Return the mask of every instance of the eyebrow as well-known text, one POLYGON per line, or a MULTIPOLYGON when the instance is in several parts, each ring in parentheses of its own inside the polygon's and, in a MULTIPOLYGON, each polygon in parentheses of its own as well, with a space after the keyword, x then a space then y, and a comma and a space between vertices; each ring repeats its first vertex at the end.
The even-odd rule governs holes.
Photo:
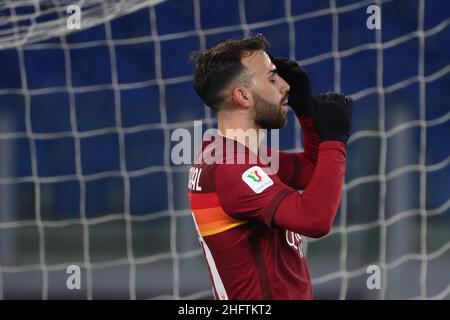
POLYGON ((268 73, 270 76, 276 74, 277 74, 277 70, 278 69, 275 68, 271 69, 268 73))

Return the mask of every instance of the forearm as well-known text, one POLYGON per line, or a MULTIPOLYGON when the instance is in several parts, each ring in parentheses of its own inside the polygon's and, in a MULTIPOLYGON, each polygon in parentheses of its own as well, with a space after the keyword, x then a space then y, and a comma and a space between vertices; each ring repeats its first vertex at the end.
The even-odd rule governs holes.
POLYGON ((319 153, 320 138, 318 133, 313 124, 313 121, 311 117, 299 117, 298 119, 303 130, 304 155, 314 166, 317 162, 317 158, 319 153))
POLYGON ((321 237, 329 232, 333 221, 337 212, 342 192, 342 180, 345 174, 345 161, 346 153, 344 144, 336 141, 328 141, 321 144, 319 148, 319 155, 317 164, 314 173, 308 186, 302 194, 294 192, 288 195, 281 202, 275 212, 273 223, 278 226, 311 237, 321 237))
POLYGON ((306 188, 312 177, 315 169, 315 164, 311 161, 309 156, 304 152, 296 153, 280 152, 279 155, 280 166, 279 167, 278 175, 281 181, 292 188, 298 190, 303 190, 306 188))
POLYGON ((304 190, 307 186, 313 175, 319 151, 319 147, 320 141, 319 136, 313 125, 312 119, 309 117, 298 117, 299 121, 303 130, 303 136, 304 152, 296 153, 280 152, 279 154, 280 168, 278 174, 279 177, 284 183, 297 190, 304 190))

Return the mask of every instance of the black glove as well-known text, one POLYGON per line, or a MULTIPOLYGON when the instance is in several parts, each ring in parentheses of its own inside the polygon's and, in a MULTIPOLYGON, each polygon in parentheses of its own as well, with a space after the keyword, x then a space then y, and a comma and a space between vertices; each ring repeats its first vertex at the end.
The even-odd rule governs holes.
POLYGON ((312 116, 314 125, 319 134, 321 142, 330 140, 339 141, 346 143, 350 135, 353 100, 349 97, 336 93, 328 93, 324 94, 320 94, 317 98, 317 105, 312 108, 312 116))
POLYGON ((316 102, 312 93, 309 78, 304 69, 299 66, 297 62, 281 57, 274 57, 268 54, 273 63, 277 68, 277 73, 290 85, 289 98, 288 103, 290 106, 298 116, 307 116, 311 115, 311 109, 316 102))

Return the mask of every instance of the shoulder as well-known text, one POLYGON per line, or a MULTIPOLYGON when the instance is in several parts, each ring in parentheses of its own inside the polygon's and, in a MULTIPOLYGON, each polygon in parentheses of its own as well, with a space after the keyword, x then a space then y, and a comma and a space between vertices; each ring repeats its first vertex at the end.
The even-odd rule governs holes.
POLYGON ((245 189, 242 191, 247 191, 258 194, 274 184, 274 181, 277 177, 271 174, 271 171, 267 168, 262 166, 251 164, 222 164, 216 166, 215 173, 215 181, 218 189, 235 188, 240 188, 245 189))

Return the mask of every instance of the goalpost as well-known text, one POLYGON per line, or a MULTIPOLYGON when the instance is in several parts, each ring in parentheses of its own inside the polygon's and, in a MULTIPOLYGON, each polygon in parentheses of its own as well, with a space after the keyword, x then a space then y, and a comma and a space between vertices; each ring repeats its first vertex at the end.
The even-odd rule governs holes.
MULTIPOLYGON (((259 31, 269 38, 273 55, 284 55, 297 60, 309 72, 315 92, 341 91, 355 99, 353 131, 349 141, 347 172, 341 205, 331 234, 320 240, 304 239, 304 253, 309 263, 316 297, 338 299, 450 299, 450 233, 450 194, 448 182, 450 177, 450 112, 443 93, 450 83, 449 4, 445 1, 360 0, 294 1, 245 0, 221 1, 191 0, 76 1, 54 0, 13 0, 0 3, 0 134, 0 299, 23 297, 42 299, 63 298, 91 299, 100 298, 145 299, 208 299, 213 297, 207 270, 197 239, 186 194, 188 166, 173 166, 170 160, 172 130, 178 128, 193 130, 195 120, 202 120, 205 127, 215 126, 214 115, 201 102, 192 88, 192 66, 187 64, 187 53, 205 48, 225 39, 259 31), (81 7, 82 28, 78 32, 66 29, 66 8, 73 3, 81 7), (366 29, 366 8, 374 3, 380 7, 382 19, 381 30, 366 29), (72 291, 66 287, 67 269, 71 264, 81 267, 81 289, 72 291), (381 288, 368 289, 367 280, 373 267, 380 269, 381 288)), ((300 129, 291 112, 289 126, 280 132, 283 150, 298 151, 302 149, 300 129)))

